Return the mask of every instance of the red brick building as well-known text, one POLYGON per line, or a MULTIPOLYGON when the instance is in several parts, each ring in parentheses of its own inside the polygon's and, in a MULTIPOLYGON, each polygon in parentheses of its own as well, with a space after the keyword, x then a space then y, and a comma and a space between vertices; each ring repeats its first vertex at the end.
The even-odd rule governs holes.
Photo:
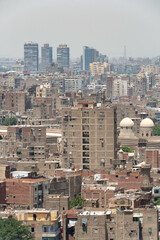
POLYGON ((43 207, 43 197, 47 194, 49 193, 49 180, 43 179, 6 179, 6 204, 16 209, 20 209, 20 208, 24 209, 41 208, 43 207))
POLYGON ((157 149, 146 149, 146 162, 147 164, 151 164, 152 168, 160 168, 160 151, 157 149))
POLYGON ((4 181, 0 181, 0 206, 2 206, 6 203, 6 199, 5 201, 6 197, 6 182, 4 181))

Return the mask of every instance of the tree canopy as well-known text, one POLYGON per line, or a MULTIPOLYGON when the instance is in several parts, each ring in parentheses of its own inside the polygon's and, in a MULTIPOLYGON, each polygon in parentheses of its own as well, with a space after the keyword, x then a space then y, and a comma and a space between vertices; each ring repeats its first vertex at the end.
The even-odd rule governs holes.
POLYGON ((4 219, 0 218, 0 240, 29 240, 33 239, 32 235, 29 229, 29 226, 23 225, 22 222, 17 220, 13 218, 8 218, 4 219))
POLYGON ((16 125, 17 124, 17 120, 16 117, 11 117, 9 118, 10 117, 6 118, 5 119, 2 123, 2 125, 7 126, 12 125, 16 125))
POLYGON ((130 147, 126 146, 122 146, 121 148, 123 151, 124 152, 132 153, 133 151, 130 147))
POLYGON ((79 195, 77 196, 72 200, 70 200, 70 208, 77 207, 75 206, 82 207, 83 207, 84 198, 83 198, 79 195))
POLYGON ((159 198, 156 202, 157 205, 160 205, 160 200, 159 198))
POLYGON ((156 124, 154 127, 154 135, 156 136, 160 136, 160 125, 156 124))

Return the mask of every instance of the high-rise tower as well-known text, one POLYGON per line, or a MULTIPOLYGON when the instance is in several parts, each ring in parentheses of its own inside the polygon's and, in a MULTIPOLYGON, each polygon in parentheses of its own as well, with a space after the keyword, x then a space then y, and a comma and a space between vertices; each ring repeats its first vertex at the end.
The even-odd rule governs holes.
POLYGON ((52 47, 49 46, 49 44, 44 44, 43 48, 42 46, 41 49, 41 62, 42 60, 41 64, 41 67, 42 71, 45 71, 47 66, 48 68, 52 62, 52 47))
POLYGON ((61 43, 57 49, 57 62, 59 66, 65 68, 63 69, 68 69, 70 65, 70 51, 69 46, 68 48, 66 44, 62 45, 61 43))
POLYGON ((38 72, 39 59, 38 52, 38 44, 36 44, 38 43, 28 42, 24 44, 24 70, 30 72, 38 72))
POLYGON ((89 71, 89 64, 95 62, 97 59, 98 52, 93 48, 87 47, 89 46, 84 46, 83 49, 83 70, 89 71))

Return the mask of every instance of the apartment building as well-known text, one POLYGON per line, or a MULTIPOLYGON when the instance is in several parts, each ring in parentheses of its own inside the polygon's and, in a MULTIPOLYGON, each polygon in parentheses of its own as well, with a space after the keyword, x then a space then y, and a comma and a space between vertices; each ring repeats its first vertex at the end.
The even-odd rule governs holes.
MULTIPOLYGON (((14 152, 9 151, 9 156, 13 156, 17 155, 19 160, 26 159, 35 160, 39 160, 43 159, 43 160, 47 157, 46 138, 46 127, 44 127, 36 125, 37 126, 31 125, 23 126, 17 125, 19 126, 9 126, 8 129, 8 139, 17 145, 17 154, 14 152)), ((10 150, 11 148, 12 150, 12 144, 11 146, 10 150)), ((0 153, 3 154, 3 153, 4 152, 0 153)))
POLYGON ((96 62, 91 63, 89 64, 90 68, 90 71, 92 76, 105 74, 107 71, 108 63, 104 62, 105 63, 96 62))
POLYGON ((152 207, 148 207, 144 208, 137 208, 133 210, 129 209, 123 211, 117 210, 112 211, 109 209, 106 211, 98 210, 100 211, 84 211, 78 215, 78 219, 75 225, 75 239, 78 240, 103 239, 118 240, 123 239, 127 240, 132 239, 137 240, 148 239, 157 240, 159 239, 158 232, 158 212, 156 208, 152 207))
POLYGON ((5 110, 8 110, 16 112, 25 112, 25 98, 26 94, 23 92, 7 92, 5 95, 5 110))
POLYGON ((67 92, 77 92, 78 90, 82 89, 82 78, 66 78, 64 81, 64 91, 67 92))
POLYGON ((65 108, 62 110, 63 114, 63 145, 64 149, 63 156, 63 164, 65 168, 71 167, 94 170, 95 169, 102 169, 111 167, 111 160, 115 159, 116 157, 115 151, 116 147, 116 107, 106 107, 104 106, 98 107, 92 102, 88 102, 81 100, 83 101, 79 101, 77 108, 65 108))
POLYGON ((49 193, 49 180, 45 179, 6 179, 6 203, 7 205, 12 207, 15 209, 23 209, 42 208, 43 206, 43 200, 45 195, 49 193))
POLYGON ((35 240, 60 240, 61 238, 61 229, 60 216, 57 210, 33 209, 35 210, 18 210, 14 212, 14 217, 18 219, 16 220, 23 221, 23 224, 28 225, 30 226, 30 230, 35 240))

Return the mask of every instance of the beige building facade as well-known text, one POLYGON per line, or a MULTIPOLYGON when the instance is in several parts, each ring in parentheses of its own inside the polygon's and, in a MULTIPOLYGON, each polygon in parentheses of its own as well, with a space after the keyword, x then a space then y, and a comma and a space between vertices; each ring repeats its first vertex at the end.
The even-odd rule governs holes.
POLYGON ((113 107, 97 107, 92 103, 84 102, 80 102, 77 108, 63 108, 63 146, 64 150, 63 155, 63 164, 65 168, 71 167, 94 170, 95 169, 102 169, 111 167, 111 160, 116 158, 115 150, 116 146, 116 109, 113 107))

